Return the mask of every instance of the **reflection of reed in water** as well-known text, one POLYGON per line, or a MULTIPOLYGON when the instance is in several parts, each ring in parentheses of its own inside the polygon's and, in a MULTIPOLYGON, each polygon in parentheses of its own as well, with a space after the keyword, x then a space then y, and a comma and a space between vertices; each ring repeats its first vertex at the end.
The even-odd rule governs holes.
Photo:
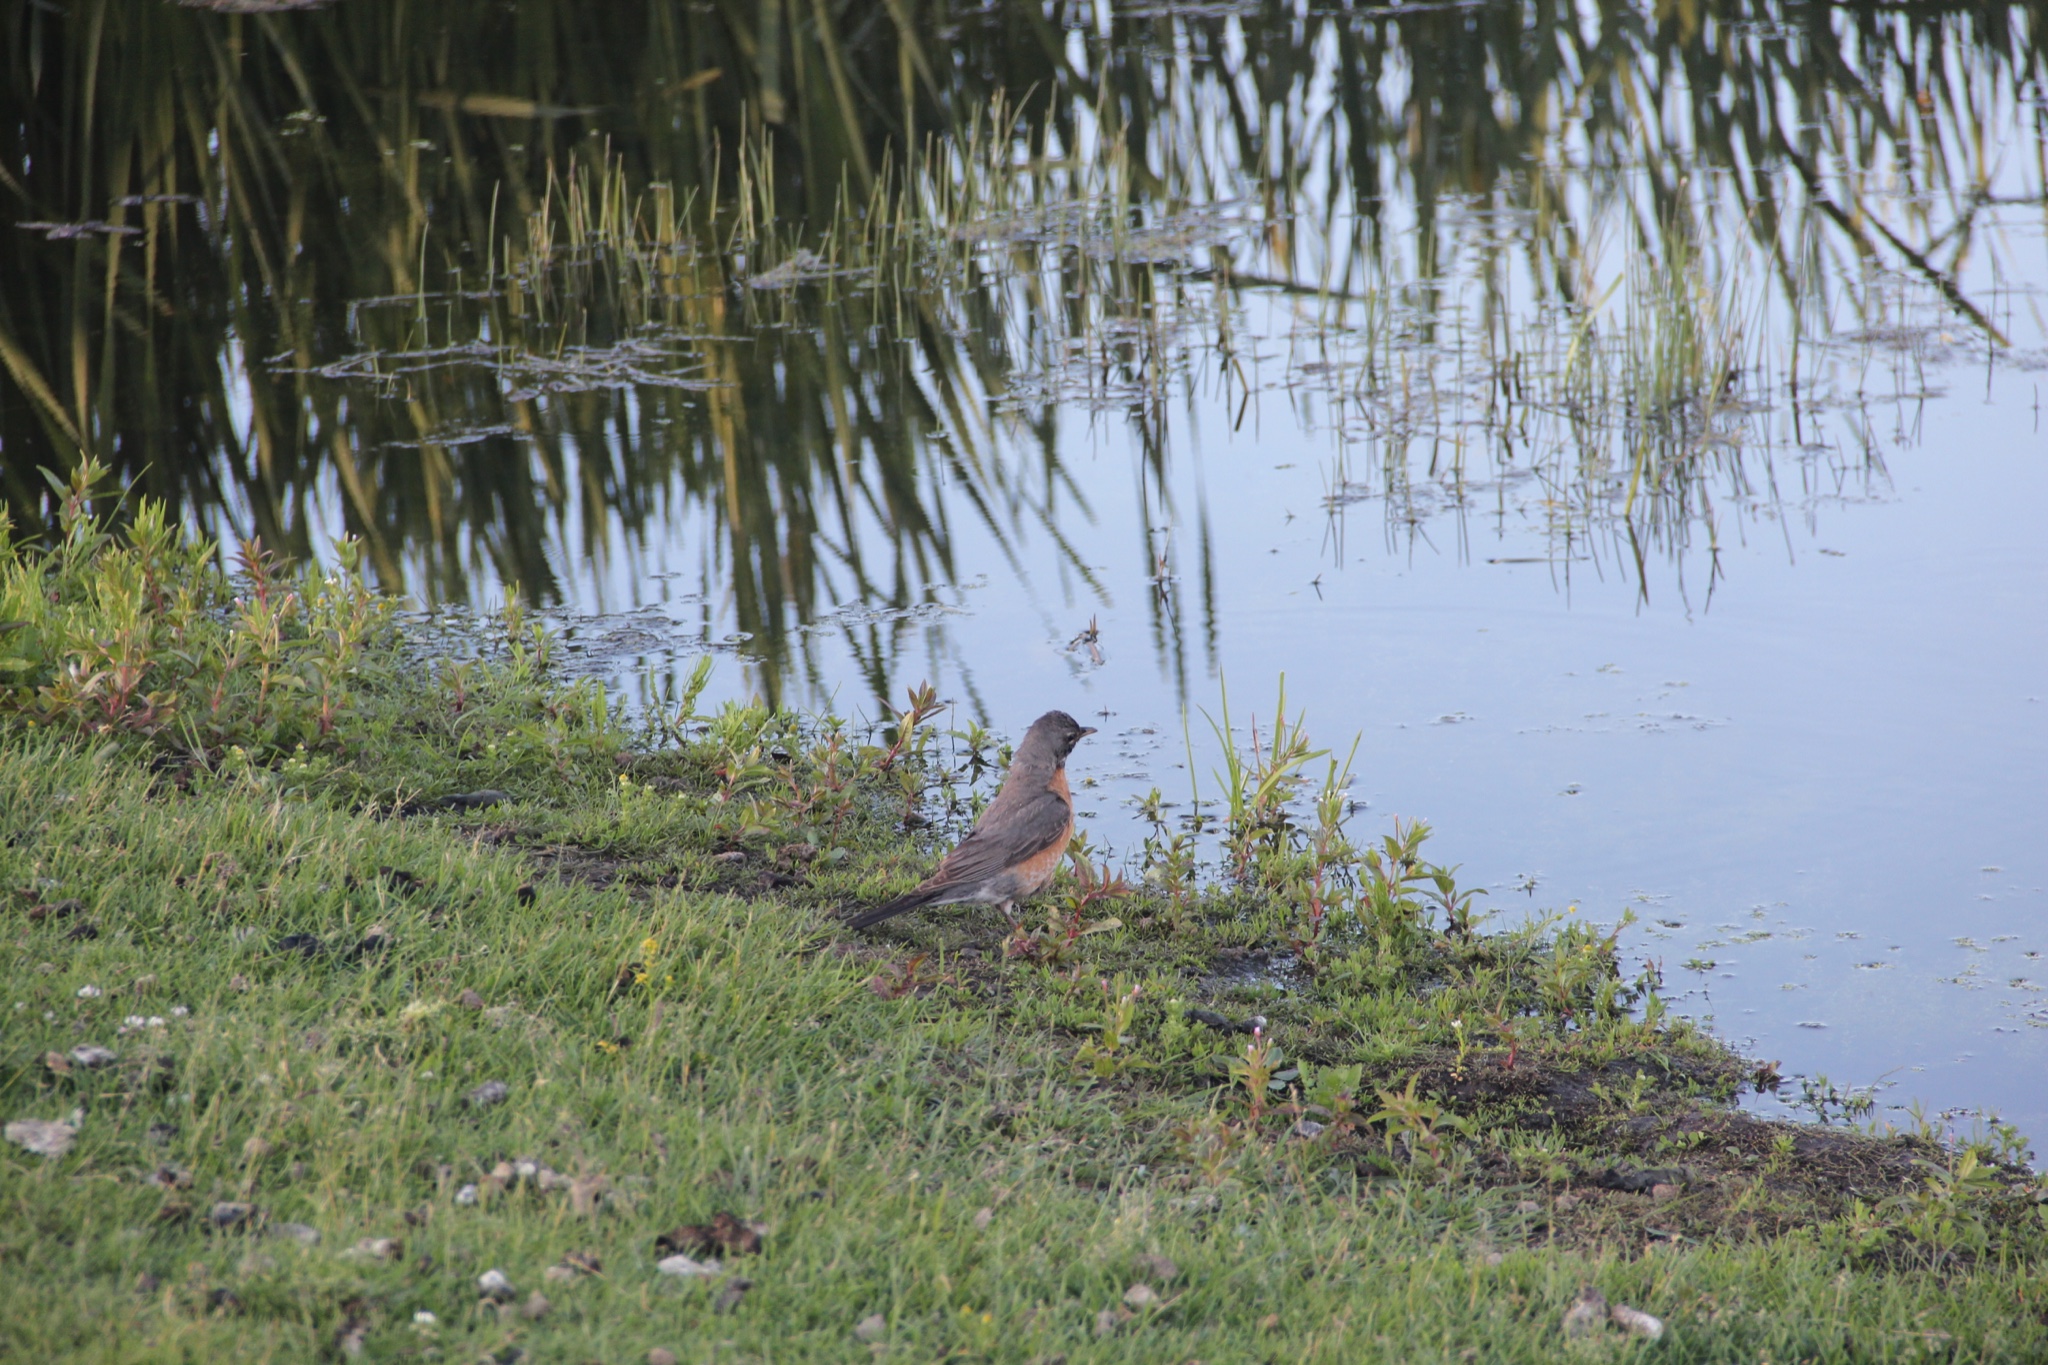
MULTIPOLYGON (((956 7, 898 0, 877 13, 780 5, 685 10, 522 4, 516 26, 478 0, 417 14, 361 5, 302 15, 231 16, 131 0, 65 13, 0 0, 12 52, 0 136, 9 216, 52 229, 0 232, 0 478, 18 517, 36 512, 35 469, 92 449, 155 496, 303 555, 341 528, 362 535, 385 583, 461 601, 483 575, 553 596, 563 564, 639 555, 682 507, 718 518, 705 569, 778 674, 790 661, 787 628, 841 597, 912 606, 954 574, 952 499, 1006 546, 1026 530, 1069 536, 1076 497, 1052 439, 1054 410, 1077 400, 1132 417, 1145 451, 1147 564, 1166 538, 1185 548, 1200 613, 1200 517, 1174 504, 1168 419, 1176 383, 1245 390, 1313 378, 1335 414, 1379 413, 1348 436, 1342 482, 1389 497, 1442 476, 1443 453, 1511 441, 1537 414, 1564 425, 1569 456, 1537 470, 1568 538, 1606 516, 1634 547, 1678 546, 1703 519, 1701 471, 1739 469, 1755 375, 1730 392, 1676 353, 1612 351, 1629 308, 1706 361, 1740 312, 1744 355, 1759 354, 1764 279, 1793 338, 1890 326, 1867 266, 1926 281, 1962 326, 1988 337, 2000 322, 1952 273, 1967 251, 1992 252, 1982 128, 2021 128, 2016 91, 2044 77, 2041 37, 2019 10, 1607 5, 1538 16, 1510 6, 1299 15, 1279 3, 1096 21, 1093 5, 956 7), (1291 299, 1288 370, 1258 372, 1247 285, 1291 299), (1753 259, 1742 307, 1680 315, 1698 281, 1736 281, 1730 257, 1753 259), (1496 416, 1459 441, 1472 409, 1415 397, 1425 372, 1436 394, 1486 394, 1496 416), (1892 217, 1863 188, 1889 174, 1911 184, 1918 218, 1892 217), (1637 278, 1602 311, 1616 268, 1637 278)), ((1181 597, 1158 596, 1160 648, 1179 650, 1181 597)), ((878 688, 902 636, 880 632, 863 653, 878 688)))

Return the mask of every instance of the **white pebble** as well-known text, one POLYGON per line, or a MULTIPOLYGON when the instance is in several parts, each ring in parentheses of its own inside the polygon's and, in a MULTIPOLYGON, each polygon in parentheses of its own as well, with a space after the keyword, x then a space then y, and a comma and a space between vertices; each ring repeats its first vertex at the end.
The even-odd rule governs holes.
POLYGON ((718 1273, 721 1264, 715 1259, 699 1262, 686 1255, 677 1254, 657 1262, 657 1270, 662 1274, 681 1277, 708 1276, 718 1273))
POLYGON ((1653 1341, 1661 1339, 1665 1327, 1660 1319, 1644 1311, 1625 1305, 1612 1305, 1610 1312, 1611 1320, 1632 1334, 1644 1337, 1653 1341))

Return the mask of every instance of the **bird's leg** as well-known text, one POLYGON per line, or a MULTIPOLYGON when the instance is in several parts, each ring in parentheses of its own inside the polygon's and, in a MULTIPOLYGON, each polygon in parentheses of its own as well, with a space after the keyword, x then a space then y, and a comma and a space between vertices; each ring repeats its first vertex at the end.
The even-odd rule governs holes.
POLYGON ((1018 911, 1014 900, 1005 900, 1001 905, 1001 910, 1009 925, 1010 931, 1008 942, 1014 945, 1022 945, 1028 949, 1030 941, 1029 933, 1018 911))

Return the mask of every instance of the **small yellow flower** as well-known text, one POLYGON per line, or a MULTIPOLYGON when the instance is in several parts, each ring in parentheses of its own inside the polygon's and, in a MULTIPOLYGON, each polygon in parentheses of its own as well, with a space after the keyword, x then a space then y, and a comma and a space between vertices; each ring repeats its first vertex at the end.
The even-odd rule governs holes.
POLYGON ((595 1041, 597 1049, 608 1054, 615 1054, 620 1050, 618 1044, 610 1040, 600 1039, 595 1041))
POLYGON ((640 950, 643 956, 653 956, 659 953, 659 944, 657 939, 651 935, 642 940, 640 950))

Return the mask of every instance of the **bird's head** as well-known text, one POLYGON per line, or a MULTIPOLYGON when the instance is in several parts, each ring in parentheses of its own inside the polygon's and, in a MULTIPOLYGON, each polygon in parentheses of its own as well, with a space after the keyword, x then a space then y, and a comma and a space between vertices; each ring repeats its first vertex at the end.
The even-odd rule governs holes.
POLYGON ((1042 715, 1031 726, 1019 747, 1019 753, 1042 754, 1056 764, 1062 764, 1081 739, 1096 732, 1095 728, 1082 726, 1065 712, 1055 710, 1042 715))

